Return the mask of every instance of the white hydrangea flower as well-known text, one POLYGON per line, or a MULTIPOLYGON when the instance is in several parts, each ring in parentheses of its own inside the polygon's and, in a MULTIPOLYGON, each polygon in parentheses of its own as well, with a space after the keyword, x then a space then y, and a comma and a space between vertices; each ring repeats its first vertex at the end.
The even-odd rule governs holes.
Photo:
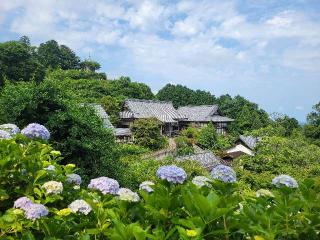
POLYGON ((120 200, 132 202, 138 202, 140 199, 139 195, 136 193, 127 188, 120 188, 118 192, 117 191, 118 199, 120 200))
POLYGON ((46 191, 47 194, 58 194, 62 193, 63 189, 63 184, 61 182, 53 181, 49 181, 45 183, 42 186, 46 191))
POLYGON ((139 189, 142 190, 143 190, 149 193, 154 191, 152 187, 152 186, 156 185, 151 181, 146 181, 142 182, 139 186, 139 189))
POLYGON ((74 201, 67 207, 70 208, 73 213, 77 213, 78 212, 83 214, 86 215, 90 213, 92 209, 90 205, 85 201, 80 199, 74 201))
POLYGON ((201 187, 205 186, 210 187, 211 185, 209 184, 210 180, 210 179, 204 176, 197 176, 192 179, 192 183, 199 187, 201 187))

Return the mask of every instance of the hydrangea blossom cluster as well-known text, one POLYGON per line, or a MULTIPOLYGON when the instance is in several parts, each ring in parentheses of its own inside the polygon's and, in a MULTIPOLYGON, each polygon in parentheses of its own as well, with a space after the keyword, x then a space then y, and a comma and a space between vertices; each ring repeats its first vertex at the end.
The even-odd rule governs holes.
POLYGON ((181 184, 186 180, 187 176, 186 172, 181 168, 178 167, 174 165, 170 165, 166 166, 163 166, 158 169, 156 173, 157 177, 163 180, 165 180, 171 183, 177 183, 181 184))
POLYGON ((45 206, 41 204, 32 204, 26 209, 25 210, 25 216, 26 218, 31 220, 35 220, 44 216, 47 216, 49 212, 45 206))
POLYGON ((50 133, 46 127, 42 125, 35 123, 31 123, 21 131, 22 134, 31 139, 38 138, 45 140, 48 140, 50 137, 50 133))
POLYGON ((139 189, 142 190, 146 191, 146 192, 150 193, 154 191, 152 187, 152 186, 156 185, 151 181, 146 181, 142 182, 139 186, 139 189))
POLYGON ((47 194, 58 194, 62 193, 63 190, 63 186, 61 182, 53 181, 49 181, 45 183, 42 186, 46 191, 47 194))
POLYGON ((279 188, 283 186, 286 186, 290 188, 298 188, 298 184, 296 180, 295 179, 288 175, 279 175, 272 180, 272 184, 279 188))
POLYGON ((72 174, 68 174, 67 177, 66 182, 70 183, 71 184, 80 185, 82 180, 81 181, 81 177, 77 174, 73 173, 72 174))
POLYGON ((228 183, 236 182, 236 175, 235 171, 231 168, 227 166, 220 164, 218 165, 212 169, 211 174, 212 178, 215 179, 228 183))
POLYGON ((45 206, 41 204, 34 204, 29 198, 25 197, 21 197, 15 201, 14 204, 14 208, 23 210, 26 218, 31 220, 35 220, 44 216, 48 215, 49 212, 45 206))
POLYGON ((258 189, 260 190, 256 191, 256 197, 268 197, 273 198, 274 196, 272 192, 266 189, 258 189))
POLYGON ((210 179, 204 176, 197 176, 192 179, 192 183, 199 187, 201 187, 205 186, 210 187, 210 183, 209 185, 210 179))
POLYGON ((25 210, 31 205, 34 203, 27 197, 21 197, 17 199, 14 203, 14 208, 25 210))
POLYGON ((45 170, 50 171, 55 171, 56 169, 54 165, 48 165, 45 169, 44 167, 45 170))
POLYGON ((118 195, 118 199, 124 201, 134 202, 138 202, 140 199, 138 194, 134 192, 127 188, 120 188, 117 194, 118 195))
POLYGON ((3 130, 0 130, 0 140, 5 139, 10 139, 11 137, 11 135, 7 132, 3 130))
POLYGON ((0 129, 5 131, 9 133, 10 135, 14 135, 20 132, 20 130, 18 126, 14 124, 10 124, 10 123, 8 124, 4 124, 0 125, 0 129))
POLYGON ((85 201, 80 199, 74 201, 67 207, 74 213, 78 213, 78 212, 83 214, 86 215, 90 213, 92 209, 90 205, 85 201))
POLYGON ((113 194, 113 195, 117 194, 117 193, 119 189, 119 184, 116 180, 106 177, 98 177, 100 178, 91 179, 89 184, 88 187, 89 189, 98 190, 102 192, 100 193, 107 194, 113 194))

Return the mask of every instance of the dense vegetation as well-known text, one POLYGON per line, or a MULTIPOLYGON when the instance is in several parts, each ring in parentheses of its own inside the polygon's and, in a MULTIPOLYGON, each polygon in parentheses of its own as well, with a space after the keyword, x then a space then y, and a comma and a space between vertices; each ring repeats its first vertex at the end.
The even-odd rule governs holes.
POLYGON ((49 129, 51 136, 48 142, 38 139, 29 140, 22 135, 8 137, 7 129, 0 129, 0 238, 11 239, 91 239, 271 239, 319 239, 319 218, 320 102, 315 105, 312 112, 307 116, 307 124, 301 126, 296 119, 280 114, 271 117, 257 105, 240 96, 223 95, 218 97, 206 91, 190 89, 184 86, 168 84, 155 95, 146 84, 134 82, 128 77, 110 80, 105 73, 98 72, 100 64, 89 59, 81 60, 71 49, 52 40, 34 47, 26 36, 17 41, 0 42, 0 124, 15 123, 21 128, 33 122, 43 124, 49 129), (194 153, 198 146, 222 156, 227 148, 231 147, 240 134, 258 136, 260 140, 254 152, 256 156, 243 156, 234 160, 232 164, 237 173, 238 183, 227 184, 211 179, 209 172, 196 162, 188 160, 178 162, 172 157, 159 160, 152 157, 154 151, 167 147, 168 139, 160 135, 160 124, 154 119, 136 121, 132 127, 135 138, 134 144, 117 144, 112 130, 104 128, 101 120, 87 103, 99 103, 109 113, 111 122, 116 126, 119 122, 119 115, 123 102, 127 98, 171 100, 175 106, 206 104, 218 104, 221 113, 236 120, 231 125, 227 136, 218 135, 212 124, 200 129, 190 127, 181 131, 175 139, 177 155, 184 156, 194 153), (85 189, 89 179, 105 176, 117 179, 122 186, 137 190, 141 182, 151 180, 156 182, 152 195, 139 191, 141 201, 134 203, 127 203, 114 196, 85 189), (159 180, 155 173, 160 166, 173 164, 183 168, 189 180, 200 175, 210 178, 205 187, 200 188, 188 181, 183 184, 170 184, 159 180), (49 210, 49 215, 36 221, 26 220, 23 212, 12 208, 14 200, 27 195, 34 203, 44 204, 49 210), (281 188, 276 190, 271 182, 279 174, 288 174, 299 181, 299 189, 281 188), (73 214, 67 206, 77 198, 86 200, 92 209, 88 214, 73 214), (49 181, 63 182, 63 192, 58 194, 47 194, 43 184, 49 181), (67 176, 74 172, 81 174, 83 183, 80 188, 69 184, 67 176), (273 189, 272 193, 262 198, 253 196, 259 188, 273 189))

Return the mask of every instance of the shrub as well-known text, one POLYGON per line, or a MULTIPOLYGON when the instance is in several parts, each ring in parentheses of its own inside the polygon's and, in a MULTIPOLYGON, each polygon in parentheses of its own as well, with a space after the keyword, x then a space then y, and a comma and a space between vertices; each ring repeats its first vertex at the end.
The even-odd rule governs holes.
POLYGON ((209 123, 209 124, 201 129, 199 133, 199 138, 198 143, 202 148, 209 149, 213 149, 215 146, 217 141, 218 135, 212 123, 209 123))
POLYGON ((177 151, 177 155, 180 156, 182 156, 192 154, 194 153, 194 149, 192 144, 192 140, 191 142, 190 139, 184 136, 180 136, 176 138, 175 139, 177 151))
POLYGON ((75 163, 81 168, 81 172, 85 180, 92 177, 105 174, 115 177, 120 177, 119 165, 117 149, 113 134, 110 130, 104 128, 101 120, 91 107, 83 107, 78 103, 71 100, 69 96, 52 81, 45 81, 38 85, 34 83, 23 83, 15 85, 11 84, 6 85, 2 91, 0 97, 0 123, 13 122, 20 126, 25 126, 30 123, 37 122, 46 126, 51 131, 51 137, 50 141, 56 149, 60 150, 65 156, 63 163, 75 163))
POLYGON ((18 135, 12 140, 0 140, 1 171, 0 180, 1 192, 0 238, 5 239, 118 239, 122 240, 133 239, 290 239, 319 239, 320 189, 320 179, 308 179, 301 181, 296 186, 295 180, 287 176, 274 179, 275 186, 269 191, 262 189, 258 191, 256 196, 241 196, 237 184, 206 178, 206 184, 198 185, 192 183, 190 174, 186 180, 173 184, 171 177, 177 177, 180 173, 185 176, 184 169, 167 168, 166 177, 162 180, 154 178, 155 185, 150 185, 152 192, 141 189, 138 193, 125 188, 119 188, 117 181, 106 177, 92 180, 88 187, 75 185, 66 181, 67 175, 73 172, 73 166, 68 165, 64 166, 57 163, 61 156, 49 146, 41 142, 26 139, 18 135), (59 191, 47 193, 43 187, 53 186, 53 180, 59 191), (55 170, 44 170, 50 165, 55 165, 55 170), (286 186, 282 183, 294 183, 286 186), (116 195, 115 189, 119 189, 116 195))
POLYGON ((160 128, 160 123, 157 119, 153 118, 149 118, 151 119, 142 119, 136 120, 132 126, 132 130, 134 138, 135 143, 144 147, 146 147, 153 150, 156 150, 164 147, 167 143, 165 137, 161 135, 160 128))

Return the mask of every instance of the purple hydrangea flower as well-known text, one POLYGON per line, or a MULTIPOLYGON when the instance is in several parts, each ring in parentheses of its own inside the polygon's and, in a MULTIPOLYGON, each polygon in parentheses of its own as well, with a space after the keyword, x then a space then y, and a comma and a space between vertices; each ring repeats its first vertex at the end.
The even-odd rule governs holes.
POLYGON ((229 183, 236 182, 236 175, 235 171, 231 168, 227 166, 221 164, 219 165, 218 165, 212 169, 211 174, 212 178, 215 179, 225 182, 229 183))
POLYGON ((44 167, 45 170, 50 171, 55 171, 56 169, 54 165, 48 165, 45 169, 44 167))
POLYGON ((10 124, 10 123, 8 124, 4 124, 0 125, 0 129, 5 131, 9 133, 10 135, 14 135, 20 132, 19 126, 18 128, 15 124, 10 124))
POLYGON ((163 166, 158 169, 156 173, 157 177, 163 180, 165 180, 171 183, 179 183, 181 184, 186 180, 187 176, 186 172, 181 168, 178 167, 174 165, 170 165, 166 166, 163 166))
POLYGON ((113 195, 117 194, 117 193, 119 189, 119 184, 116 180, 106 177, 98 177, 100 178, 91 179, 89 184, 88 187, 90 189, 98 190, 102 192, 104 194, 113 194, 113 195))
POLYGON ((286 186, 290 188, 298 188, 298 184, 296 180, 295 179, 288 175, 279 175, 272 180, 272 184, 279 188, 283 186, 286 186))
POLYGON ((67 177, 66 182, 77 185, 80 185, 82 180, 81 181, 81 177, 77 174, 73 173, 72 174, 68 174, 67 177))
POLYGON ((91 212, 92 209, 90 205, 85 201, 80 199, 81 200, 76 200, 71 203, 68 207, 70 208, 73 213, 77 213, 78 212, 83 214, 86 215, 91 212))
POLYGON ((5 139, 10 139, 11 137, 10 133, 6 132, 8 131, 0 130, 0 140, 5 139))
POLYGON ((156 185, 151 181, 146 181, 142 182, 139 186, 139 189, 142 190, 146 191, 146 192, 150 193, 154 191, 152 187, 152 186, 156 185))
POLYGON ((45 206, 41 204, 32 204, 25 209, 25 216, 26 218, 31 220, 35 220, 44 216, 47 216, 49 212, 45 206))
POLYGON ((33 202, 27 197, 21 197, 17 199, 14 203, 14 208, 23 209, 21 210, 26 210, 29 206, 33 204, 33 202))
POLYGON ((32 139, 37 138, 43 139, 44 140, 48 140, 50 137, 50 133, 46 127, 42 125, 35 123, 31 123, 20 132, 27 137, 32 139))

